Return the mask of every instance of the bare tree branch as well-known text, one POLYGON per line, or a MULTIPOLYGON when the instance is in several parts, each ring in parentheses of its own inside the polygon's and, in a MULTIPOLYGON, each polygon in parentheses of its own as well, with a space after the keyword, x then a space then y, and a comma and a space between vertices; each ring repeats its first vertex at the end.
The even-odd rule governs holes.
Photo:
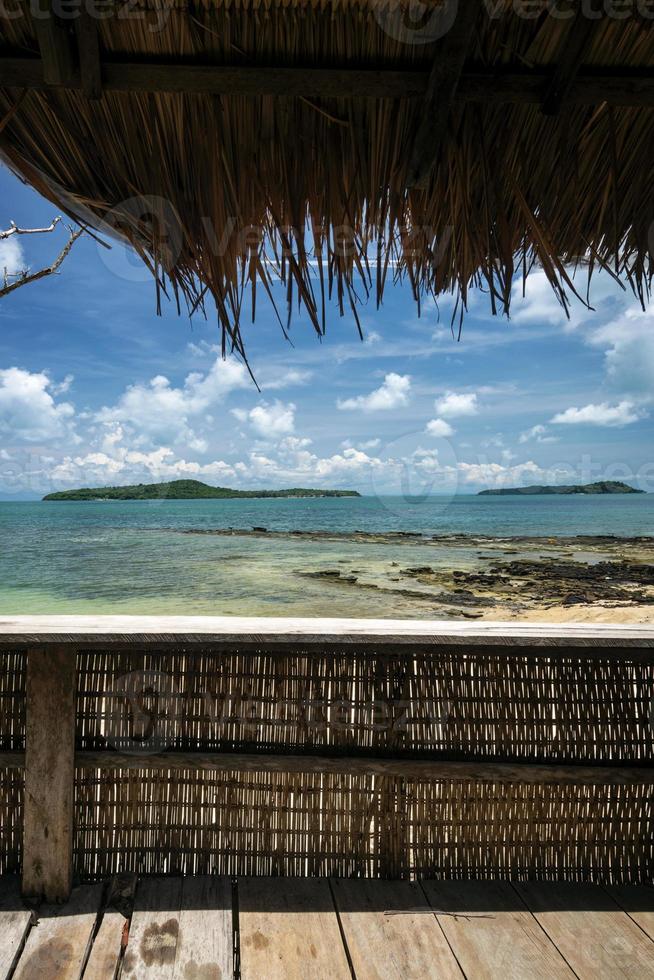
MULTIPOLYGON (((0 289, 0 298, 4 297, 17 289, 40 280, 56 273, 70 252, 75 242, 84 232, 83 228, 74 229, 69 227, 70 236, 68 241, 52 264, 34 273, 29 273, 28 270, 9 276, 5 268, 4 275, 4 284, 0 289), (10 282, 13 277, 16 281, 10 282)), ((32 229, 24 230, 18 229, 12 222, 12 228, 7 232, 0 233, 0 238, 5 238, 12 234, 26 234, 52 231, 61 218, 55 218, 51 227, 44 229, 32 229)))
POLYGON ((54 231, 56 227, 61 220, 61 216, 56 216, 49 227, 43 228, 34 228, 24 229, 17 227, 13 221, 10 222, 10 228, 6 230, 0 230, 0 240, 4 240, 14 235, 37 234, 44 234, 54 231))

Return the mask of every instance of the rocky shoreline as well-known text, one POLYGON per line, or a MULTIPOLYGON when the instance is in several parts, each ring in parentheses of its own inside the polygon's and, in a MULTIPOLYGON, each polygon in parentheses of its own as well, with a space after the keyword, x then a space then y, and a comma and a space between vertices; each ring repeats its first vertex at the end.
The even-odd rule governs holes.
POLYGON ((523 618, 535 615, 570 619, 605 618, 612 621, 638 614, 639 621, 654 622, 654 537, 585 536, 549 537, 495 537, 457 534, 427 535, 411 532, 391 532, 277 531, 260 527, 249 529, 185 530, 180 533, 293 541, 315 542, 318 559, 321 544, 343 543, 343 557, 322 567, 296 570, 295 575, 320 581, 329 595, 360 594, 363 606, 372 593, 386 598, 394 616, 409 605, 435 618, 463 618, 478 619, 523 618), (425 562, 415 563, 415 548, 424 549, 425 562), (352 557, 352 545, 363 546, 352 557), (375 562, 370 564, 368 551, 375 553, 375 562), (410 544, 412 561, 404 558, 410 544), (379 553, 392 556, 392 560, 379 559, 379 553))
POLYGON ((377 544, 384 543, 407 543, 431 546, 440 544, 470 546, 487 543, 494 545, 558 545, 562 546, 637 545, 650 546, 654 554, 654 535, 627 537, 614 535, 536 536, 495 536, 474 534, 428 534, 406 531, 374 532, 360 530, 350 531, 298 530, 278 530, 260 526, 249 528, 167 528, 172 532, 187 535, 230 537, 270 537, 293 540, 342 541, 377 544))

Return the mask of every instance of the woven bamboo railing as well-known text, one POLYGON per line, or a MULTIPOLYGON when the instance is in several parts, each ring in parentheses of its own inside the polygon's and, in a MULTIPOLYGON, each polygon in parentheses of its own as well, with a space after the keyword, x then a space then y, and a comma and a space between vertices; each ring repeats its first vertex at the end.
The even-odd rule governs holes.
POLYGON ((0 872, 22 872, 25 895, 63 900, 75 879, 102 878, 117 872, 414 877, 543 878, 627 882, 650 881, 654 870, 653 789, 654 630, 642 628, 319 620, 95 617, 0 618, 0 872))

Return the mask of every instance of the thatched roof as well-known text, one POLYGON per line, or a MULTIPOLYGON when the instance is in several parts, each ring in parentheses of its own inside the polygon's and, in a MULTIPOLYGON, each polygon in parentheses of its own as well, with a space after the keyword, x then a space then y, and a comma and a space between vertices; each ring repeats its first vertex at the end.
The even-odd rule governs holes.
POLYGON ((289 308, 299 300, 319 332, 324 329, 324 292, 332 290, 344 309, 356 307, 367 286, 379 303, 386 281, 397 276, 409 279, 416 297, 453 291, 465 299, 472 285, 485 285, 494 311, 508 311, 513 278, 539 262, 562 298, 571 288, 564 267, 583 258, 591 270, 603 264, 630 281, 642 300, 650 285, 649 227, 654 215, 654 28, 647 11, 616 19, 591 0, 577 17, 558 16, 507 0, 434 0, 421 24, 399 16, 397 0, 207 0, 130 2, 116 4, 102 19, 0 16, 0 148, 12 168, 66 212, 101 228, 104 221, 130 240, 164 285, 196 306, 208 292, 215 299, 223 328, 240 349, 239 317, 244 293, 268 288, 278 272, 287 286, 289 308))

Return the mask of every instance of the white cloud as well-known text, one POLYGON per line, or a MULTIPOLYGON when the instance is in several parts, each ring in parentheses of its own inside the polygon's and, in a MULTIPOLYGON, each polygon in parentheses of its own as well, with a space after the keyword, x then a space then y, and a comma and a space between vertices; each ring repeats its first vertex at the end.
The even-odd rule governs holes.
POLYGON ((237 408, 231 410, 231 414, 241 423, 249 423, 253 430, 265 440, 274 440, 287 436, 294 431, 296 407, 294 403, 285 403, 276 399, 273 404, 263 403, 249 410, 237 408))
POLYGON ((400 375, 396 373, 388 373, 385 377, 383 384, 377 389, 368 394, 342 400, 338 399, 337 406, 339 410, 355 410, 359 409, 365 412, 383 411, 389 410, 407 405, 409 393, 411 388, 411 379, 409 375, 400 375))
POLYGON ((146 481, 152 482, 183 478, 218 481, 235 478, 237 474, 233 466, 221 460, 216 460, 204 463, 177 458, 171 447, 160 447, 149 452, 141 452, 118 446, 112 456, 102 452, 91 452, 73 457, 67 455, 50 471, 49 476, 55 485, 68 484, 75 486, 87 485, 98 486, 116 482, 121 485, 146 481))
POLYGON ((542 444, 558 442, 558 438, 549 434, 548 428, 542 424, 537 424, 529 429, 521 433, 518 440, 520 444, 524 444, 532 440, 542 444))
POLYGON ((144 445, 156 443, 170 444, 179 443, 201 445, 205 440, 195 432, 195 425, 212 425, 210 410, 219 404, 234 390, 252 386, 246 368, 239 362, 233 359, 222 360, 217 358, 206 374, 195 372, 188 375, 181 387, 174 387, 166 376, 154 376, 147 384, 135 384, 127 388, 115 405, 103 407, 95 416, 97 422, 129 425, 135 431, 137 442, 144 445))
POLYGON ((642 415, 632 401, 624 400, 613 406, 607 403, 591 404, 581 407, 571 407, 557 414, 550 420, 552 424, 586 424, 610 427, 621 427, 638 421, 642 415))
POLYGON ((67 393, 70 389, 74 380, 74 376, 68 373, 61 383, 51 383, 50 389, 54 395, 59 395, 67 393))
POLYGON ((269 379, 262 373, 260 381, 261 387, 264 391, 281 389, 294 386, 302 386, 307 384, 313 376, 313 372, 306 370, 290 369, 285 372, 277 375, 269 379))
POLYGON ((441 398, 436 400, 435 407, 438 414, 447 418, 470 416, 476 415, 478 411, 477 393, 460 393, 449 391, 441 398))
POLYGON ((469 463, 460 461, 458 468, 462 481, 468 484, 487 486, 493 488, 522 485, 527 481, 534 482, 544 474, 543 469, 532 460, 511 466, 506 466, 499 463, 485 462, 469 463))
POLYGON ((341 444, 343 448, 347 449, 350 448, 354 448, 365 451, 369 449, 373 449, 378 448, 381 444, 381 438, 372 438, 358 443, 354 443, 349 439, 344 440, 341 444))
MULTIPOLYGON (((570 289, 566 288, 569 300, 569 318, 551 286, 543 270, 535 270, 527 277, 524 298, 522 280, 517 278, 512 287, 511 312, 511 321, 517 325, 531 326, 546 325, 562 327, 567 331, 576 329, 588 321, 596 320, 598 312, 613 308, 616 301, 620 301, 622 290, 609 275, 599 273, 593 277, 590 298, 592 309, 588 308, 570 289)), ((575 283, 580 297, 586 298, 586 280, 582 269, 575 283)), ((569 274, 572 278, 574 270, 570 269, 569 274)))
POLYGON ((0 431, 13 439, 34 442, 65 438, 74 438, 73 427, 74 408, 69 402, 56 402, 57 387, 45 372, 32 373, 16 367, 0 370, 0 431))
POLYGON ((7 275, 13 275, 25 269, 26 263, 21 245, 19 241, 15 236, 8 239, 0 240, 0 280, 4 278, 5 270, 7 275))
POLYGON ((439 418, 436 418, 429 421, 426 426, 426 433, 434 437, 443 438, 449 438, 454 434, 454 430, 450 424, 443 419, 439 418))
POLYGON ((605 365, 608 383, 616 391, 640 401, 649 401, 654 399, 654 305, 643 311, 635 303, 620 316, 601 326, 590 335, 589 341, 592 345, 605 348, 605 365))
POLYGON ((544 272, 538 270, 532 272, 527 278, 525 285, 525 294, 523 298, 523 285, 522 280, 516 280, 512 286, 511 311, 511 322, 522 325, 541 324, 545 323, 558 326, 564 325, 567 319, 564 308, 559 302, 544 272))

